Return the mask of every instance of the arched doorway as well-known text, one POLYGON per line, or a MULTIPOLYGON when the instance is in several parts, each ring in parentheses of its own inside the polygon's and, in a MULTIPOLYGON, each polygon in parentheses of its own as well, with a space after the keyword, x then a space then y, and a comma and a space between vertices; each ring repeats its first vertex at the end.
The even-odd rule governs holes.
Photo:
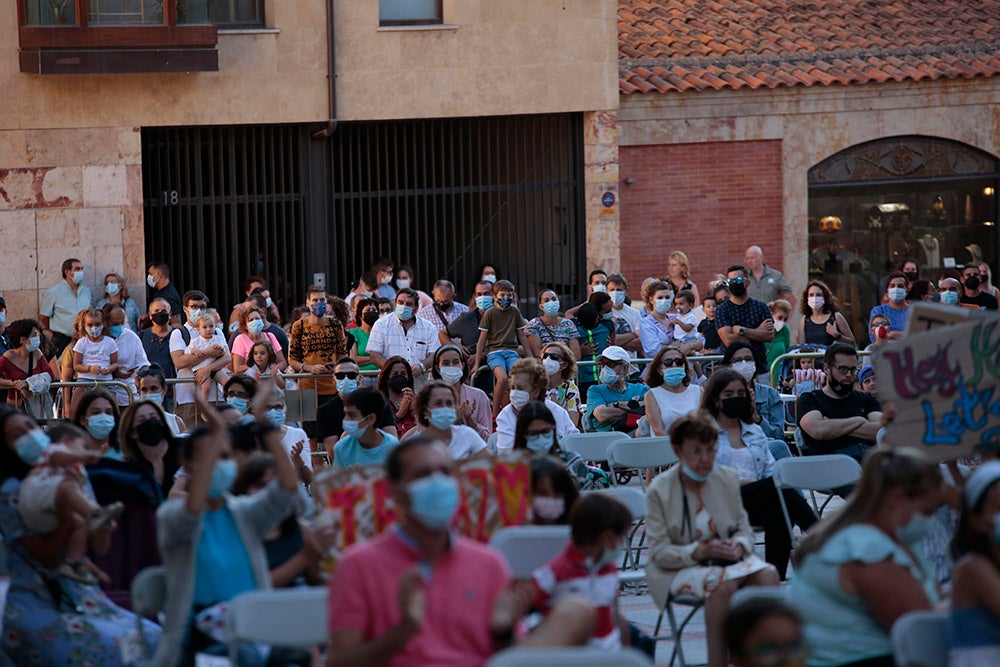
POLYGON ((933 137, 901 136, 858 144, 823 160, 809 170, 809 275, 825 281, 836 294, 860 345, 868 340, 867 319, 870 309, 882 300, 887 273, 899 268, 906 259, 914 259, 919 266, 921 276, 935 283, 945 271, 981 259, 989 264, 996 276, 998 204, 996 194, 1000 172, 1000 159, 965 144, 933 137))

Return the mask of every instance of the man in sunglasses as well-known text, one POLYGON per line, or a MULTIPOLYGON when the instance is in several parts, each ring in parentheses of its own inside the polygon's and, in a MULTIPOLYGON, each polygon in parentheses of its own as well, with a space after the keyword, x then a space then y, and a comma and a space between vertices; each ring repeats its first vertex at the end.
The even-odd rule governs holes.
POLYGON ((768 384, 765 344, 774 340, 774 324, 770 310, 765 303, 749 296, 750 279, 747 269, 740 265, 733 265, 727 271, 726 284, 731 295, 729 299, 718 304, 716 311, 716 318, 718 333, 724 345, 727 346, 737 341, 747 341, 750 345, 756 365, 756 374, 765 377, 759 381, 763 384, 768 384))
POLYGON ((853 457, 860 463, 865 453, 875 445, 877 432, 881 426, 882 417, 881 404, 874 396, 856 390, 854 386, 858 371, 858 357, 854 348, 842 343, 834 343, 825 352, 824 360, 827 379, 824 387, 800 396, 797 403, 796 412, 806 448, 805 455, 842 454, 853 457))
MULTIPOLYGON (((343 357, 336 362, 334 369, 335 394, 317 409, 317 438, 322 441, 331 459, 334 446, 343 434, 344 406, 344 398, 359 388, 361 381, 360 369, 356 361, 349 357, 343 357)), ((396 436, 396 420, 392 410, 385 410, 375 427, 396 436)))

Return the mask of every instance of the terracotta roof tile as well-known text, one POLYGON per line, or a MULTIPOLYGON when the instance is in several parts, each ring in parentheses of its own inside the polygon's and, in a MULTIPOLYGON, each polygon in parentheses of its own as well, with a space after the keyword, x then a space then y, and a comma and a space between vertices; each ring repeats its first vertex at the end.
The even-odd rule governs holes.
POLYGON ((830 3, 817 0, 619 0, 618 10, 620 91, 624 94, 811 85, 843 85, 859 83, 1000 75, 1000 15, 995 0, 839 0, 830 3))

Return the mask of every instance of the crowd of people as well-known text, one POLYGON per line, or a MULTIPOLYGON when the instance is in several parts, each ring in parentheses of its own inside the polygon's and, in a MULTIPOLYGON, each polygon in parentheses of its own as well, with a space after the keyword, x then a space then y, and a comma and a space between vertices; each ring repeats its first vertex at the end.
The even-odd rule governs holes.
MULTIPOLYGON (((382 467, 400 518, 393 528, 345 553, 329 578, 329 664, 481 664, 502 647, 585 644, 604 651, 653 643, 618 613, 618 555, 633 520, 626 506, 606 493, 616 471, 563 448, 564 438, 584 431, 667 438, 680 463, 647 478, 646 582, 659 609, 681 593, 705 599, 708 664, 892 665, 889 629, 903 613, 936 605, 950 586, 955 659, 981 665, 1000 656, 1000 463, 942 470, 913 451, 876 445, 885 420, 866 352, 905 335, 906 311, 915 300, 996 311, 997 303, 988 265, 970 265, 927 281, 912 261, 887 275, 883 302, 869 314, 869 341, 857 340, 828 285, 812 278, 799 294, 754 245, 699 292, 684 252, 671 252, 663 276, 646 278, 632 296, 623 275, 593 270, 582 304, 547 289, 536 295, 538 312, 529 318, 521 310, 525 295, 492 263, 481 266, 464 305, 454 284, 444 277, 418 291, 414 271, 381 257, 342 299, 313 284, 284 324, 263 277, 251 276, 228 316, 197 288, 178 293, 166 264, 148 266, 148 308, 141 312, 119 273, 108 273, 96 301, 85 283, 87 267, 74 258, 62 263, 62 280, 42 294, 40 311, 10 320, 0 298, 0 392, 0 525, 11 583, 4 620, 3 652, 17 664, 193 664, 197 653, 226 654, 225 604, 248 589, 320 584, 322 559, 337 537, 308 490, 320 468, 382 467), (514 450, 531 459, 531 523, 570 525, 567 548, 527 580, 514 580, 496 551, 450 531, 462 497, 453 470, 464 461, 506 456, 514 450), (771 470, 792 455, 842 454, 860 461, 864 473, 841 510, 821 521, 799 492, 775 489, 771 470), (161 625, 136 619, 123 605, 130 580, 142 567, 163 562, 170 584, 161 625), (734 592, 745 585, 775 586, 790 578, 790 603, 730 605, 734 592), (804 539, 795 551, 782 508, 804 539), (755 550, 754 530, 764 533, 763 555, 755 550)), ((313 665, 316 653, 241 645, 241 665, 313 665)))

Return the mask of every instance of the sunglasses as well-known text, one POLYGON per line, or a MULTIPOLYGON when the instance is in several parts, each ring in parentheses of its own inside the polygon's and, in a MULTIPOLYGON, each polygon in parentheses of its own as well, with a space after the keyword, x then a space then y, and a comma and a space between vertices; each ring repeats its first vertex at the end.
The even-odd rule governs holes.
POLYGON ((543 359, 551 359, 557 361, 561 361, 562 359, 561 355, 556 353, 544 353, 542 356, 543 359))
POLYGON ((162 373, 156 370, 142 369, 137 372, 137 377, 140 378, 150 377, 150 376, 158 378, 162 376, 162 373))
POLYGON ((667 367, 684 367, 685 363, 683 359, 679 358, 675 358, 671 359, 663 359, 662 366, 667 367))
POLYGON ((360 373, 351 371, 353 372, 335 372, 334 375, 337 380, 349 379, 354 380, 358 378, 360 373))
POLYGON ((744 284, 745 280, 742 276, 737 278, 729 279, 726 281, 728 285, 732 286, 735 285, 739 285, 744 284))

